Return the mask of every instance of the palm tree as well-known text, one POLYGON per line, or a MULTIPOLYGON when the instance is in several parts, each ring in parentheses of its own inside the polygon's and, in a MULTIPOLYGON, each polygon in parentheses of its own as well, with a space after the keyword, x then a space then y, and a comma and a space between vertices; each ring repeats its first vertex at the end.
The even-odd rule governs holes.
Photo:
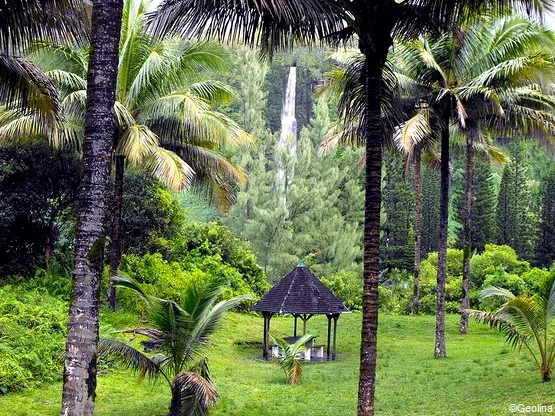
POLYGON ((91 45, 92 49, 87 80, 87 99, 83 147, 83 174, 78 200, 78 219, 75 242, 73 280, 64 363, 64 377, 61 415, 93 416, 96 386, 96 365, 99 319, 99 303, 100 279, 103 267, 104 235, 104 224, 107 211, 106 197, 108 188, 110 160, 116 123, 114 108, 117 79, 118 49, 121 29, 122 3, 118 0, 107 0, 93 3, 91 45))
POLYGON ((37 67, 20 56, 31 43, 41 40, 55 42, 70 38, 75 39, 82 39, 86 37, 87 24, 79 24, 78 16, 86 13, 84 3, 79 0, 46 1, 30 0, 13 0, 0 6, 0 12, 2 16, 0 23, 0 103, 9 104, 9 108, 21 111, 30 111, 40 114, 43 118, 41 122, 54 126, 61 121, 63 117, 57 91, 52 81, 37 67))
POLYGON ((540 372, 544 382, 550 381, 552 368, 555 358, 555 338, 553 334, 553 319, 555 315, 555 274, 551 273, 549 277, 544 281, 538 293, 533 296, 516 296, 507 289, 490 286, 486 288, 480 293, 480 297, 488 297, 497 296, 506 300, 499 310, 495 312, 489 312, 466 309, 465 313, 469 316, 474 316, 477 321, 488 324, 493 328, 500 330, 513 348, 525 347, 530 353, 540 372))
MULTIPOLYGON (((546 85, 554 78, 555 62, 551 49, 555 38, 552 32, 540 25, 517 17, 495 20, 473 27, 468 30, 457 55, 461 62, 457 65, 460 95, 467 113, 466 126, 461 126, 466 138, 465 212, 464 227, 465 243, 463 261, 463 296, 461 308, 466 309, 470 307, 469 293, 470 277, 470 260, 472 249, 472 226, 471 221, 472 199, 472 162, 475 143, 484 134, 499 134, 507 137, 516 133, 527 135, 542 133, 553 134, 555 130, 555 119, 552 112, 555 107, 555 101, 546 90, 546 85)), ((459 332, 463 334, 467 332, 469 318, 462 313, 459 332)))
POLYGON ((302 370, 299 358, 298 357, 306 347, 304 345, 316 337, 310 334, 304 334, 295 343, 290 344, 282 338, 271 336, 274 342, 278 345, 279 349, 278 363, 285 373, 289 384, 299 384, 302 378, 302 370))
MULTIPOLYGON (((551 113, 555 101, 543 91, 540 83, 542 78, 547 81, 553 77, 554 62, 546 46, 554 40, 549 31, 539 25, 517 16, 504 19, 491 19, 465 29, 464 36, 445 34, 437 39, 421 38, 407 44, 400 53, 407 70, 430 95, 430 106, 437 108, 440 96, 444 101, 448 96, 451 108, 438 111, 444 126, 448 126, 452 115, 456 118, 457 129, 466 139, 465 219, 464 224, 465 240, 463 274, 463 309, 469 308, 469 298, 471 239, 470 213, 472 200, 472 163, 474 148, 478 146, 487 150, 490 155, 499 156, 498 149, 486 143, 485 136, 493 134, 513 134, 517 131, 531 133, 541 130, 553 132, 555 118, 551 113)), ((443 321, 444 311, 440 285, 444 281, 445 265, 446 235, 442 234, 440 238, 440 260, 438 266, 438 328, 443 321)), ((441 219, 442 229, 446 230, 448 196, 444 193, 448 177, 442 176, 442 205, 444 209, 441 219)), ((467 333, 467 317, 462 313, 460 332, 467 333)), ((436 347, 443 342, 444 331, 437 331, 436 347)), ((448 176, 448 162, 442 160, 442 174, 448 176)), ((444 127, 442 137, 452 134, 444 127)))
POLYGON ((113 357, 139 372, 141 378, 147 376, 157 378, 161 376, 166 380, 171 391, 170 416, 204 415, 216 404, 217 393, 210 379, 210 368, 204 355, 209 345, 209 338, 221 322, 224 312, 235 306, 250 296, 242 296, 216 303, 217 299, 225 290, 228 282, 223 278, 216 278, 199 286, 192 284, 183 295, 180 304, 175 302, 146 295, 138 283, 128 278, 118 277, 114 282, 120 287, 131 289, 144 298, 149 306, 148 322, 151 326, 124 331, 130 333, 146 336, 145 349, 157 353, 153 356, 149 356, 122 342, 113 340, 101 340, 99 346, 99 355, 113 357))
MULTIPOLYGON (((214 105, 231 101, 234 94, 225 84, 208 79, 209 72, 226 70, 226 58, 221 48, 209 43, 188 44, 178 38, 165 38, 154 41, 143 31, 149 2, 142 0, 128 0, 124 4, 116 102, 117 128, 114 144, 115 184, 111 240, 110 276, 116 276, 122 252, 120 245, 122 201, 125 163, 143 166, 175 192, 196 183, 207 190, 213 203, 224 211, 234 203, 234 194, 229 182, 243 183, 246 179, 245 171, 219 153, 219 149, 250 145, 253 139, 233 121, 223 114, 213 110, 214 105)), ((63 104, 67 120, 62 126, 61 138, 53 144, 73 143, 79 147, 86 96, 87 51, 66 47, 42 47, 29 56, 51 76, 63 92, 63 104)), ((47 126, 37 120, 38 114, 17 117, 4 127, 0 126, 0 136, 5 140, 14 139, 24 133, 39 133, 47 126)), ((111 307, 115 310, 115 288, 110 284, 109 299, 111 307)))
POLYGON ((216 36, 228 40, 243 40, 250 44, 260 44, 263 49, 270 50, 289 45, 296 40, 313 42, 319 39, 334 44, 357 35, 359 47, 365 58, 365 83, 366 99, 364 107, 365 127, 362 139, 366 147, 366 158, 364 256, 364 280, 358 415, 373 415, 376 363, 379 263, 380 205, 382 153, 384 138, 380 107, 381 102, 383 70, 394 35, 399 34, 409 37, 424 30, 445 27, 461 16, 466 16, 477 10, 483 10, 490 6, 502 9, 514 3, 526 4, 530 10, 541 12, 546 4, 550 4, 552 0, 516 2, 467 0, 463 2, 458 1, 412 0, 401 2, 386 0, 372 2, 360 0, 349 1, 325 0, 282 0, 275 2, 260 0, 239 3, 234 0, 183 0, 179 1, 166 1, 161 4, 152 25, 154 32, 163 33, 171 30, 196 35, 216 36))

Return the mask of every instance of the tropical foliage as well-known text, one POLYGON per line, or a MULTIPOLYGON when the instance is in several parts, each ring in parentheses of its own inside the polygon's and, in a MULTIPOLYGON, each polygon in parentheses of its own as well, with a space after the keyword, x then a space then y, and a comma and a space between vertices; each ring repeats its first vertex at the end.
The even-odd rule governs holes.
POLYGON ((170 416, 206 415, 209 409, 216 404, 217 393, 210 380, 210 371, 205 353, 209 345, 209 338, 213 333, 226 311, 245 300, 245 296, 215 303, 227 284, 224 279, 216 278, 202 287, 191 286, 184 292, 180 303, 146 295, 139 285, 131 279, 120 277, 115 281, 118 286, 133 290, 145 300, 149 306, 148 322, 150 326, 124 331, 147 337, 144 349, 156 353, 152 356, 148 356, 128 344, 113 340, 101 340, 99 347, 99 355, 115 357, 139 372, 140 378, 149 377, 155 378, 163 377, 171 390, 170 416))
POLYGON ((299 384, 302 378, 301 356, 306 348, 305 345, 315 338, 315 336, 310 334, 305 334, 292 344, 290 344, 282 338, 271 336, 273 341, 276 343, 279 349, 278 361, 279 365, 286 374, 288 384, 299 384))
POLYGON ((493 286, 486 287, 480 295, 484 297, 498 296, 507 301, 495 313, 471 310, 465 310, 464 313, 474 316, 476 320, 499 330, 504 334, 507 341, 513 348, 526 348, 533 358, 544 382, 550 381, 553 364, 555 357, 555 338, 553 334, 553 318, 555 314, 555 274, 552 273, 543 283, 534 296, 515 296, 511 291, 493 286))

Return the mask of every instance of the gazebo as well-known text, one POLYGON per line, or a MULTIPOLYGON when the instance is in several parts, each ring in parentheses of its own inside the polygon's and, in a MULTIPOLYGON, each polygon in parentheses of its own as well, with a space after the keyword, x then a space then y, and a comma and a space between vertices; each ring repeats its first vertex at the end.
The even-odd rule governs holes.
POLYGON ((294 330, 293 339, 297 338, 297 322, 299 317, 303 322, 303 334, 305 334, 307 321, 316 314, 325 314, 328 319, 327 344, 326 355, 327 360, 336 360, 336 338, 337 322, 340 314, 350 312, 336 296, 301 262, 290 272, 272 287, 251 309, 262 313, 264 320, 263 358, 267 360, 269 356, 269 342, 270 320, 274 314, 291 314, 294 318, 294 330), (332 321, 333 319, 333 348, 330 349, 332 321))

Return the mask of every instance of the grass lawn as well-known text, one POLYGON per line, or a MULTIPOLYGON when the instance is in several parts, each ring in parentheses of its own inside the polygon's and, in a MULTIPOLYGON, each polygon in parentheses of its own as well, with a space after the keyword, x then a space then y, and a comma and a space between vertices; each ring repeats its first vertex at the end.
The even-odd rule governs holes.
MULTIPOLYGON (((555 382, 543 383, 528 355, 510 350, 499 334, 472 322, 469 335, 462 337, 457 334, 458 316, 447 316, 447 359, 433 359, 435 319, 431 316, 380 316, 377 397, 377 414, 394 416, 415 415, 429 416, 440 415, 480 416, 509 415, 509 404, 538 405, 555 405, 555 382)), ((338 321, 338 360, 334 362, 305 364, 302 384, 295 386, 285 385, 285 377, 277 365, 252 358, 262 352, 251 344, 262 340, 262 317, 230 313, 223 326, 213 338, 213 348, 210 358, 214 381, 221 397, 212 415, 314 416, 331 415, 355 415, 358 375, 358 353, 360 337, 360 314, 343 315, 338 321)), ((156 416, 165 414, 169 401, 169 388, 164 384, 136 383, 136 378, 122 370, 101 375, 98 385, 96 416, 156 416)), ((61 384, 56 382, 34 390, 0 396, 0 415, 5 416, 58 416, 61 384)), ((308 324, 309 332, 318 335, 316 343, 326 343, 327 320, 322 316, 312 318, 308 324)), ((293 318, 278 317, 272 319, 272 333, 281 336, 292 334, 293 318)))

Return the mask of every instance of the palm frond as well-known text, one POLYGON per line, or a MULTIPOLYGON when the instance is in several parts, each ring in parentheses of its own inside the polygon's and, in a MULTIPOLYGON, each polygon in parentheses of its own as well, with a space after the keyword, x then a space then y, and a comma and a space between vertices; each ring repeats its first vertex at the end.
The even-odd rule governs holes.
POLYGON ((0 31, 0 49, 4 51, 18 51, 39 39, 60 43, 69 38, 84 40, 88 31, 87 2, 76 0, 9 0, 8 2, 4 1, 1 8, 0 31))
POLYGON ((231 0, 201 1, 188 0, 182 1, 167 0, 160 5, 151 22, 150 29, 159 36, 169 32, 178 33, 190 36, 203 36, 231 42, 240 41, 250 45, 261 44, 264 50, 270 51, 288 46, 297 41, 313 42, 326 38, 332 41, 331 37, 344 31, 344 22, 349 16, 334 2, 311 0, 300 2, 292 0, 282 0, 278 6, 265 0, 256 0, 246 3, 231 0))
POLYGON ((207 415, 210 409, 215 406, 218 396, 217 392, 211 382, 195 372, 181 372, 172 380, 172 399, 170 407, 170 416, 202 416, 207 415))
POLYGON ((57 129, 63 120, 63 112, 58 91, 52 79, 48 76, 37 66, 28 60, 21 58, 0 54, 0 103, 6 104, 10 108, 17 108, 21 110, 26 114, 33 113, 42 117, 46 127, 52 130, 57 129))
POLYGON ((515 298, 515 295, 507 289, 491 286, 489 286, 485 288, 480 292, 480 297, 487 297, 498 296, 507 299, 511 299, 515 298))
POLYGON ((150 296, 142 288, 140 283, 128 276, 118 275, 111 278, 113 281, 114 286, 121 288, 126 288, 132 290, 147 302, 147 304, 150 304, 150 296))
POLYGON ((113 340, 101 339, 98 344, 98 353, 100 357, 114 358, 129 368, 136 370, 139 374, 139 379, 141 380, 146 376, 155 379, 161 375, 161 374, 165 376, 161 371, 159 366, 154 363, 151 359, 134 348, 124 343, 113 340))
POLYGON ((395 129, 393 138, 398 148, 403 150, 408 153, 413 149, 414 145, 421 143, 432 133, 429 118, 429 110, 425 108, 419 110, 414 116, 395 129))
POLYGON ((155 177, 164 182, 164 184, 174 191, 179 191, 190 187, 196 173, 189 164, 172 151, 159 146, 156 146, 141 163, 155 177))

